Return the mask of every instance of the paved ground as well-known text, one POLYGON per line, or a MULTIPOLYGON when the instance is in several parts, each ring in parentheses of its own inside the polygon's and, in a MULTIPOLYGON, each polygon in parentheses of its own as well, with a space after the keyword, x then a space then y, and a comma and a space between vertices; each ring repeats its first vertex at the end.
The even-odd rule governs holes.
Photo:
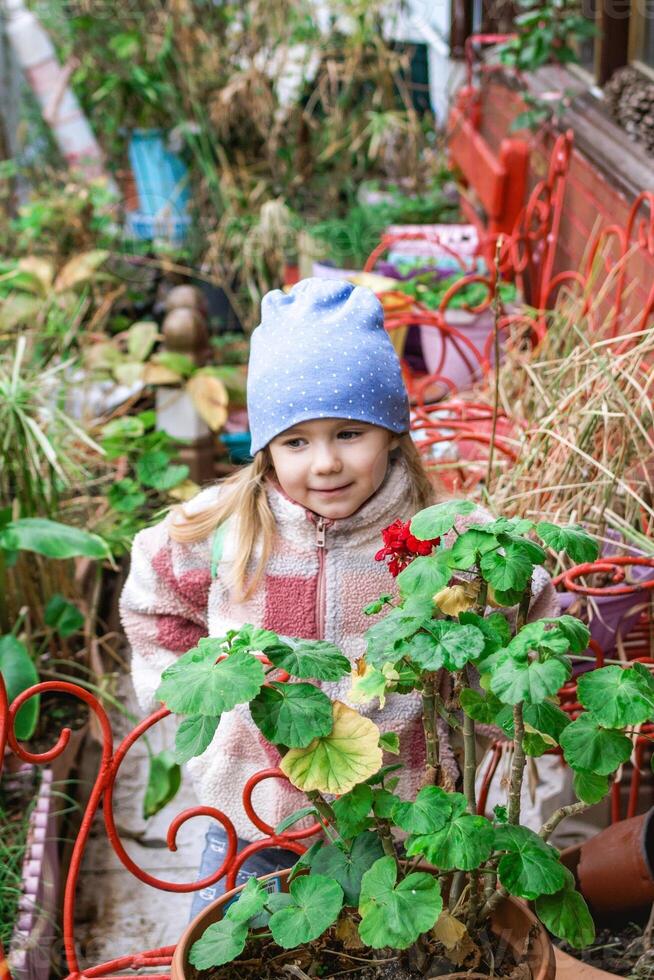
MULTIPOLYGON (((140 882, 120 862, 107 839, 103 817, 99 815, 86 851, 79 882, 76 912, 76 935, 83 965, 107 961, 124 954, 175 943, 187 924, 192 895, 160 891, 140 882)), ((154 818, 144 820, 141 812, 148 771, 147 752, 143 743, 136 743, 121 767, 114 796, 114 814, 126 849, 134 862, 151 875, 175 882, 193 881, 196 877, 208 818, 199 816, 186 824, 179 833, 177 852, 171 853, 165 845, 166 832, 171 819, 184 809, 197 804, 189 777, 185 775, 178 796, 154 818)), ((154 752, 173 745, 174 724, 167 719, 151 731, 150 739, 154 752)), ((98 752, 92 745, 85 753, 83 778, 91 778, 97 770, 98 752)), ((132 723, 115 713, 112 719, 116 741, 132 727, 132 723)), ((123 699, 135 714, 140 714, 133 702, 129 682, 124 680, 123 699)))

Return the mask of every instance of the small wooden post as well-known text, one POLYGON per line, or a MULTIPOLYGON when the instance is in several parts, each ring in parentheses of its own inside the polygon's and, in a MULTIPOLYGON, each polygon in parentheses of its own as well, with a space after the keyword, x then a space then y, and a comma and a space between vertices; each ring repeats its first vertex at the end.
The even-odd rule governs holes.
MULTIPOLYGON (((187 444, 180 449, 180 461, 189 466, 189 477, 199 485, 214 480, 214 460, 215 438, 206 424, 199 416, 190 397, 184 390, 177 387, 161 386, 156 393, 157 427, 177 439, 184 440, 187 444)), ((165 300, 166 313, 162 326, 165 350, 185 355, 200 367, 209 361, 210 353, 206 303, 201 292, 194 286, 183 285, 172 288, 165 300)))

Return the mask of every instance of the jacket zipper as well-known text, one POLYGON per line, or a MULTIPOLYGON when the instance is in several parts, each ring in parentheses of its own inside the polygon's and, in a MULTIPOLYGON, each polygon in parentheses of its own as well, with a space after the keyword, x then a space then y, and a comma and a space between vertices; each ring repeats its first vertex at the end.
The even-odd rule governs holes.
POLYGON ((325 519, 319 516, 316 526, 316 543, 318 554, 317 599, 316 602, 316 629, 317 639, 324 639, 326 594, 325 563, 326 552, 325 539, 326 534, 325 519))

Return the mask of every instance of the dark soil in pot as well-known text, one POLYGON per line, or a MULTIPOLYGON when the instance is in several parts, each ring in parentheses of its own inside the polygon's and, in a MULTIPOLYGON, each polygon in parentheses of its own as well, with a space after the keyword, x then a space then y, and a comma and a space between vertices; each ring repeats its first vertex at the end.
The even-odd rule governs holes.
POLYGON ((595 943, 583 950, 574 949, 563 943, 557 943, 561 949, 583 963, 619 977, 639 978, 637 980, 647 980, 654 977, 654 948, 646 953, 643 948, 643 924, 630 923, 622 927, 598 929, 595 943))
POLYGON ((464 977, 469 970, 471 977, 491 976, 490 963, 495 959, 495 970, 492 977, 516 980, 530 980, 532 973, 517 966, 511 951, 502 940, 492 935, 485 950, 477 946, 458 966, 446 957, 444 947, 437 943, 433 943, 426 973, 416 969, 414 952, 389 949, 372 951, 361 948, 346 948, 333 928, 325 937, 305 947, 289 950, 281 950, 271 940, 251 941, 238 961, 211 970, 199 971, 187 965, 188 980, 233 980, 237 975, 240 980, 270 980, 285 977, 330 979, 343 976, 350 980, 422 980, 440 977, 464 977))
MULTIPOLYGON (((472 980, 491 976, 499 980, 555 980, 554 951, 546 931, 524 903, 512 898, 502 900, 493 913, 491 928, 463 949, 446 957, 444 948, 435 938, 427 944, 425 968, 419 971, 413 950, 401 951, 390 949, 373 951, 359 945, 356 913, 352 912, 349 921, 342 919, 323 936, 306 946, 286 951, 275 945, 271 938, 252 939, 238 959, 221 967, 199 971, 189 964, 190 949, 209 926, 222 918, 223 908, 240 892, 240 887, 223 895, 197 916, 180 937, 171 965, 171 980, 274 980, 294 977, 298 980, 345 978, 349 980, 422 980, 441 977, 451 980, 468 977, 472 980)), ((285 891, 289 870, 262 879, 277 878, 285 891)))

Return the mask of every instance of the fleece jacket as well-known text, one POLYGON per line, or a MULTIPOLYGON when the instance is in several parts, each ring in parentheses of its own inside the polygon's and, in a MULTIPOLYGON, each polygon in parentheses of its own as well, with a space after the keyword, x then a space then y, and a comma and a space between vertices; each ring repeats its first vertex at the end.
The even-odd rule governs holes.
MULTIPOLYGON (((122 622, 131 648, 131 672, 138 700, 143 710, 153 710, 162 671, 205 636, 220 636, 247 623, 290 637, 328 640, 339 646, 353 664, 365 653, 365 632, 378 618, 365 616, 362 609, 381 594, 395 592, 395 583, 384 564, 373 559, 382 544, 381 531, 398 518, 409 519, 410 480, 403 462, 394 460, 380 489, 351 518, 323 522, 270 483, 266 490, 277 527, 276 540, 261 583, 250 599, 239 601, 231 584, 231 569, 239 547, 238 527, 230 523, 223 539, 222 555, 212 578, 212 537, 189 545, 176 542, 169 537, 170 515, 156 526, 141 531, 134 540, 130 572, 120 600, 122 622)), ((253 722, 245 705, 223 715, 213 740, 205 752, 188 764, 201 805, 216 807, 231 819, 240 838, 257 840, 307 800, 283 778, 267 778, 257 786, 251 799, 262 824, 253 824, 242 801, 246 781, 263 769, 278 767, 280 756, 275 747, 267 743, 253 722)), ((390 694, 383 709, 376 703, 355 706, 361 713, 372 718, 381 730, 399 734, 403 767, 397 792, 406 798, 418 789, 425 763, 420 696, 390 694)), ((550 580, 543 568, 535 568, 529 620, 559 615, 558 599, 550 580)), ((337 682, 316 682, 330 697, 349 703, 350 677, 337 682)), ((202 491, 186 506, 189 514, 215 502, 222 489, 219 484, 202 491)), ((457 521, 457 531, 462 532, 468 524, 490 521, 492 516, 481 509, 457 521)), ((385 762, 399 761, 391 755, 385 762)))

